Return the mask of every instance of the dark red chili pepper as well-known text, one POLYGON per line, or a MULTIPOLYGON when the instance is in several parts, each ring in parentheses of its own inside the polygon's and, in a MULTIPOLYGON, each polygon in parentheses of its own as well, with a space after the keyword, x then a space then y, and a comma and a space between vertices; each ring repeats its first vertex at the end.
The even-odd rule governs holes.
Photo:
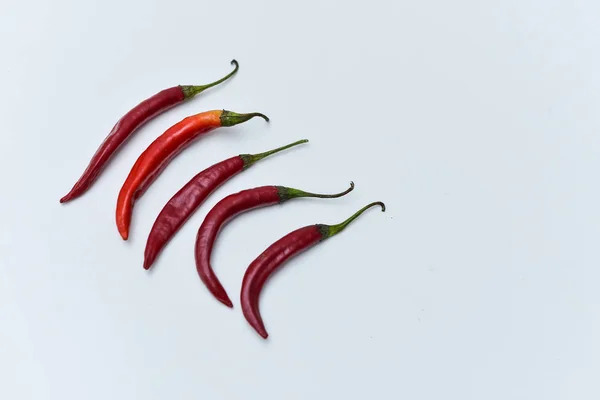
POLYGON ((367 209, 378 204, 385 212, 385 205, 381 202, 374 202, 364 207, 342 223, 335 225, 325 225, 321 224, 305 226, 294 231, 281 238, 270 246, 250 264, 245 273, 242 284, 241 293, 241 303, 243 314, 251 326, 264 338, 268 337, 259 309, 259 299, 262 288, 269 277, 286 261, 302 251, 306 250, 320 242, 335 235, 340 232, 367 209))
POLYGON ((229 307, 233 307, 232 303, 211 266, 210 259, 214 242, 219 232, 224 225, 236 216, 246 211, 265 206, 281 203, 294 198, 306 197, 327 198, 340 198, 353 190, 355 184, 351 182, 348 190, 335 194, 317 194, 291 188, 279 186, 264 186, 246 190, 227 196, 217 203, 206 216, 198 231, 195 246, 195 256, 197 271, 202 281, 213 295, 221 302, 229 307))
POLYGON ((116 211, 116 221, 119 232, 124 240, 127 240, 134 202, 139 198, 156 179, 172 159, 176 157, 180 152, 201 135, 219 127, 229 127, 246 121, 257 116, 269 121, 268 117, 260 113, 239 114, 225 110, 215 110, 201 113, 188 117, 171 127, 160 136, 141 154, 132 168, 118 196, 116 211))
POLYGON ((115 125, 93 156, 86 169, 69 193, 59 200, 62 203, 69 201, 82 195, 91 187, 111 158, 125 141, 139 128, 145 123, 151 119, 188 99, 192 98, 209 88, 217 85, 227 80, 238 71, 239 65, 235 59, 230 62, 235 65, 234 70, 226 76, 210 84, 199 86, 176 86, 161 91, 137 105, 122 117, 115 125))
POLYGON ((148 270, 156 258, 169 241, 210 194, 223 183, 260 160, 271 155, 300 144, 309 142, 305 139, 269 151, 257 154, 243 154, 232 157, 207 168, 195 176, 172 197, 162 209, 154 223, 147 241, 144 258, 144 268, 148 270))

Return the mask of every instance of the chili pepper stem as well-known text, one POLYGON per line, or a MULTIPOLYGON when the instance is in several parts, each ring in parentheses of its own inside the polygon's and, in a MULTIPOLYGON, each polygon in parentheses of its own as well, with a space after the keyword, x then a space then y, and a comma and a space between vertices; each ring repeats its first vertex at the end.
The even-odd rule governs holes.
POLYGON ((339 233, 343 230, 352 222, 368 209, 374 206, 379 205, 384 213, 386 209, 384 202, 374 202, 367 205, 359 210, 354 214, 350 217, 344 221, 338 224, 334 225, 319 225, 319 229, 322 235, 322 240, 329 238, 339 233))
POLYGON ((236 113, 228 110, 223 110, 220 119, 220 125, 223 127, 228 127, 236 125, 247 121, 254 117, 262 117, 265 121, 269 122, 269 118, 265 115, 261 113, 255 112, 251 113, 243 114, 236 113))
POLYGON ((202 92, 207 89, 215 86, 227 80, 235 74, 239 68, 239 64, 234 58, 230 63, 235 66, 234 70, 222 78, 209 84, 203 85, 189 85, 181 86, 181 89, 184 94, 185 99, 188 99, 194 97, 202 92))
POLYGON ((354 183, 350 181, 350 187, 344 191, 334 194, 324 194, 307 192, 297 189, 280 186, 277 187, 281 203, 293 198, 303 197, 322 198, 338 198, 343 196, 351 192, 354 188, 354 183))
POLYGON ((255 154, 244 154, 240 155, 244 162, 244 169, 249 167, 256 162, 261 160, 266 157, 298 145, 309 142, 309 139, 304 139, 297 141, 281 147, 261 153, 255 154))

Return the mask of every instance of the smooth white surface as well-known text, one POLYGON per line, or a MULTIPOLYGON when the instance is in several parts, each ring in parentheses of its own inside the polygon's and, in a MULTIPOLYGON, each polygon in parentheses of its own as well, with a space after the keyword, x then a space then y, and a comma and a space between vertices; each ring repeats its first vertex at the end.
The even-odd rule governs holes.
POLYGON ((600 98, 600 5, 597 1, 513 0, 499 2, 459 1, 284 2, 272 1, 3 1, 0 10, 0 325, 0 399, 13 399, 599 399, 600 360, 600 217, 599 162, 600 98), (181 154, 136 205, 130 241, 122 242, 113 223, 116 195, 136 157, 158 134, 187 115, 214 108, 264 112, 272 118, 270 126, 260 120, 209 135, 181 154), (195 232, 210 207, 227 194, 253 186, 276 184, 323 192, 343 190, 351 179, 356 183, 355 193, 335 201, 301 200, 243 215, 222 231, 212 260, 236 307, 230 311, 211 298, 196 274, 192 252, 195 232), (151 274, 141 268, 146 235, 164 202, 195 173, 218 160, 240 153, 261 151, 302 138, 311 139, 310 144, 262 162, 217 190, 163 252, 151 274), (291 230, 310 223, 336 223, 374 199, 386 201, 388 212, 369 211, 343 234, 294 260, 270 282, 260 302, 270 338, 263 342, 248 326, 239 308, 239 289, 245 267, 269 244, 291 230), (63 207, 59 204, 115 121, 133 105, 163 88, 179 84, 204 84, 229 72, 232 57, 240 61, 240 73, 229 82, 156 119, 136 134, 85 196, 63 207))

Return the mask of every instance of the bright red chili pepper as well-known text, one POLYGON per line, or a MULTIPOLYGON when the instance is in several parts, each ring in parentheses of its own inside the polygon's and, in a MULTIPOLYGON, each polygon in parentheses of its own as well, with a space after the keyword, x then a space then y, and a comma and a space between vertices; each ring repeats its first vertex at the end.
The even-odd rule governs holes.
POLYGON ((227 196, 217 203, 206 216, 198 231, 195 246, 195 257, 198 274, 203 282, 216 299, 229 307, 234 306, 211 266, 210 259, 214 242, 219 232, 224 225, 236 216, 246 211, 261 207, 282 203, 290 199, 304 197, 327 198, 339 198, 354 190, 354 183, 351 182, 350 187, 345 191, 335 194, 317 194, 291 188, 279 186, 265 186, 249 189, 227 196))
POLYGON ((374 202, 364 207, 342 223, 335 225, 325 225, 321 224, 305 226, 294 231, 281 238, 270 246, 250 264, 245 273, 242 284, 241 293, 241 303, 243 314, 251 326, 264 338, 268 337, 259 309, 259 299, 262 288, 269 277, 285 262, 299 253, 340 232, 367 209, 378 204, 385 212, 385 205, 381 202, 374 202))
POLYGON ((156 179, 172 159, 178 155, 182 150, 201 135, 217 128, 232 126, 246 121, 256 116, 262 117, 269 122, 269 118, 260 113, 239 114, 225 110, 215 110, 201 113, 188 117, 171 127, 160 136, 141 154, 132 168, 118 196, 116 211, 116 222, 119 232, 124 240, 127 240, 134 202, 139 198, 156 179))
POLYGON ((305 139, 269 151, 257 154, 243 154, 232 157, 207 168, 195 176, 172 197, 162 209, 154 223, 147 241, 144 258, 144 268, 149 269, 156 258, 169 241, 210 194, 222 184, 240 172, 251 166, 256 162, 266 157, 302 143, 309 142, 305 139))
POLYGON ((324 199, 331 199, 341 197, 351 192, 354 188, 354 183, 350 181, 350 187, 342 192, 334 194, 325 194, 311 193, 283 186, 262 186, 232 194, 219 201, 209 212, 204 219, 196 237, 195 255, 196 259, 196 268, 202 281, 217 300, 229 307, 234 306, 211 266, 210 257, 215 240, 221 229, 225 224, 241 213, 260 207, 269 206, 275 204, 280 204, 288 200, 300 197, 316 197, 324 199))
POLYGON ((194 97, 209 88, 217 85, 227 80, 238 71, 239 65, 235 59, 230 62, 236 66, 233 71, 221 79, 209 84, 200 86, 176 86, 163 90, 143 101, 128 112, 118 121, 93 156, 86 169, 69 193, 59 200, 62 203, 69 201, 82 195, 91 187, 111 158, 132 134, 145 123, 156 116, 189 99, 194 97))

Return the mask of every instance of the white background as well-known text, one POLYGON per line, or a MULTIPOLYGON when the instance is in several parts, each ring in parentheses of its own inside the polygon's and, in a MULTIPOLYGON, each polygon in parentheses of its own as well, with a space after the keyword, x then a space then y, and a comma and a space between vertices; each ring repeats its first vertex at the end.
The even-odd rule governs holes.
POLYGON ((1 0, 0 13, 0 399, 596 399, 600 398, 599 183, 600 77, 600 5, 597 1, 511 0, 488 2, 460 0, 340 2, 324 1, 45 1, 1 0), (235 128, 218 130, 193 144, 170 165, 135 207, 130 241, 122 242, 113 221, 117 193, 137 156, 156 136, 187 115, 220 107, 240 112, 261 111, 273 118, 270 124, 256 119, 235 128), (192 256, 196 230, 210 208, 225 195, 253 186, 276 184, 325 193, 343 190, 352 179, 357 190, 339 201, 300 200, 242 215, 223 230, 213 255, 214 268, 236 305, 231 311, 212 298, 199 280, 192 256), (166 248, 150 274, 141 268, 148 231, 161 207, 191 176, 213 163, 236 154, 258 152, 305 137, 312 142, 259 163, 216 191, 166 248), (338 223, 367 202, 385 200, 388 212, 370 211, 340 235, 293 260, 270 281, 260 301, 270 338, 264 342, 246 323, 239 308, 239 290, 245 267, 268 245, 291 230, 311 223, 338 223), (66 205, 59 204, 117 119, 141 100, 175 84, 205 84, 228 73, 232 57, 240 62, 240 71, 231 81, 157 118, 135 134, 86 196, 66 205))

